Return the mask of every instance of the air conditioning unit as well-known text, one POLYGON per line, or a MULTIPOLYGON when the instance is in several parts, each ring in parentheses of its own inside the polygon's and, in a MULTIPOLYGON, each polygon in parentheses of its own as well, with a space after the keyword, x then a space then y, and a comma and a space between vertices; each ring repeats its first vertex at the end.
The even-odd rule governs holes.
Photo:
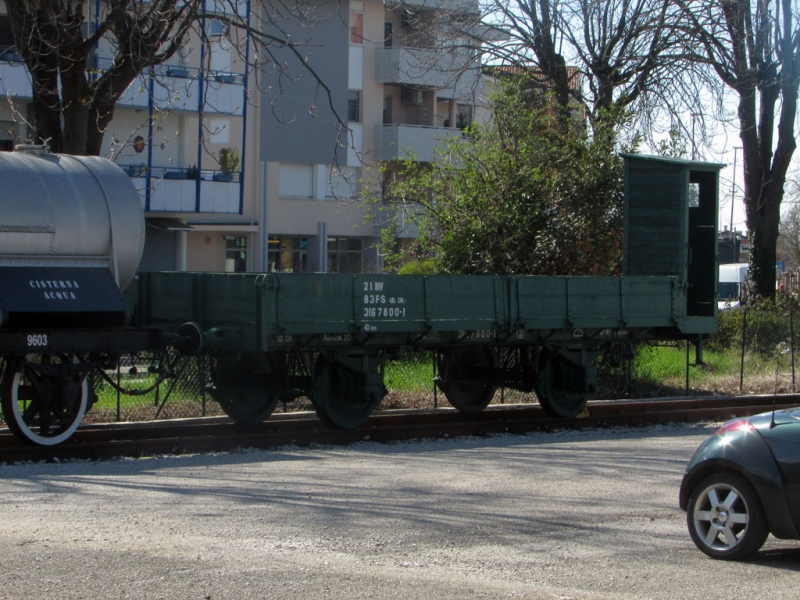
POLYGON ((404 87, 402 90, 402 103, 410 105, 423 105, 423 90, 418 88, 414 88, 404 87))
POLYGON ((419 18, 418 14, 414 11, 408 9, 404 9, 401 14, 401 24, 404 29, 413 29, 417 26, 419 22, 419 18))

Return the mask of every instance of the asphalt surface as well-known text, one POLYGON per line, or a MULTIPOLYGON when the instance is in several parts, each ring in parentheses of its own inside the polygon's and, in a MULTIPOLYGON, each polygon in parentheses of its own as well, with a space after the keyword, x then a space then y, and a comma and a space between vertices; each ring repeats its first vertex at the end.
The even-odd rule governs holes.
POLYGON ((676 498, 683 469, 696 446, 712 431, 711 427, 678 425, 640 429, 618 429, 428 441, 383 445, 367 442, 348 447, 287 448, 211 455, 125 460, 0 466, 0 598, 185 598, 190 599, 311 598, 403 598, 407 600, 438 598, 616 599, 797 598, 800 542, 769 539, 762 552, 749 562, 731 563, 708 560, 691 542, 676 498))

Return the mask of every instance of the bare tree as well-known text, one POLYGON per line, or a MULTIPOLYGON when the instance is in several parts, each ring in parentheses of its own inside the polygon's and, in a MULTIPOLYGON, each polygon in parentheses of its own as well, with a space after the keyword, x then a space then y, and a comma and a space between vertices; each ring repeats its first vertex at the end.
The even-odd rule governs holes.
POLYGON ((673 91, 672 79, 680 77, 683 54, 680 42, 679 14, 671 0, 490 0, 481 14, 481 27, 473 26, 471 30, 482 32, 482 39, 493 37, 484 33, 488 30, 497 41, 481 44, 488 61, 541 72, 544 86, 552 90, 560 106, 567 107, 582 104, 590 118, 598 118, 607 109, 635 106, 651 116, 648 122, 654 122, 653 113, 684 106, 691 105, 698 96, 673 99, 667 104, 662 99, 673 91), (575 71, 580 75, 582 85, 576 85, 575 71))
POLYGON ((744 201, 746 212, 746 223, 750 238, 750 276, 756 294, 770 299, 775 295, 776 245, 779 231, 780 211, 788 169, 796 147, 794 124, 797 117, 798 86, 800 82, 800 27, 797 0, 715 0, 707 2, 690 2, 678 0, 687 21, 685 31, 693 42, 687 48, 695 73, 705 77, 721 105, 732 93, 737 102, 738 127, 743 149, 744 179, 744 201))
POLYGON ((232 29, 247 34, 256 50, 249 66, 280 72, 285 64, 285 51, 294 55, 316 81, 323 96, 329 97, 326 85, 305 58, 305 37, 285 28, 285 22, 292 21, 309 28, 315 20, 337 15, 320 15, 313 0, 298 0, 292 3, 254 2, 251 13, 242 16, 236 0, 216 0, 220 7, 227 3, 229 10, 208 12, 206 0, 106 0, 97 4, 84 0, 5 0, 17 49, 32 76, 32 126, 36 140, 49 140, 52 151, 83 155, 101 153, 104 132, 113 118, 117 102, 139 75, 172 58, 193 30, 204 41, 206 20, 223 20, 232 29), (110 67, 98 74, 88 69, 95 47, 101 43, 112 49, 114 57, 110 67), (99 14, 90 14, 90 7, 99 6, 99 14))

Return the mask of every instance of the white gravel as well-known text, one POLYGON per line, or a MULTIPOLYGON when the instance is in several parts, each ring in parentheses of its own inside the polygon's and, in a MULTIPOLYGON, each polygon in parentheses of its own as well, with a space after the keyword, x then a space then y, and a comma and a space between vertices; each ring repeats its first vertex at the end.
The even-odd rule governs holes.
POLYGON ((800 543, 770 539, 759 557, 748 563, 724 563, 707 559, 691 543, 676 499, 683 468, 697 445, 714 429, 709 426, 671 426, 424 441, 384 445, 366 442, 349 447, 284 448, 277 450, 147 459, 0 466, 0 574, 0 598, 178 598, 195 599, 303 598, 401 598, 408 600, 438 598, 619 599, 796 598, 800 543))

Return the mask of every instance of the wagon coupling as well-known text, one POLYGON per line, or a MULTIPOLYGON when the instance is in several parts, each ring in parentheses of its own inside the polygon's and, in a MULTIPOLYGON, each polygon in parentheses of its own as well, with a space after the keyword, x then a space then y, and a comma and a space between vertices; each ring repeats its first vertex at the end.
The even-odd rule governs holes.
POLYGON ((165 346, 172 346, 182 354, 186 356, 193 356, 198 355, 203 352, 205 345, 205 338, 202 330, 198 324, 194 322, 187 322, 180 326, 176 333, 164 333, 163 341, 165 346))

